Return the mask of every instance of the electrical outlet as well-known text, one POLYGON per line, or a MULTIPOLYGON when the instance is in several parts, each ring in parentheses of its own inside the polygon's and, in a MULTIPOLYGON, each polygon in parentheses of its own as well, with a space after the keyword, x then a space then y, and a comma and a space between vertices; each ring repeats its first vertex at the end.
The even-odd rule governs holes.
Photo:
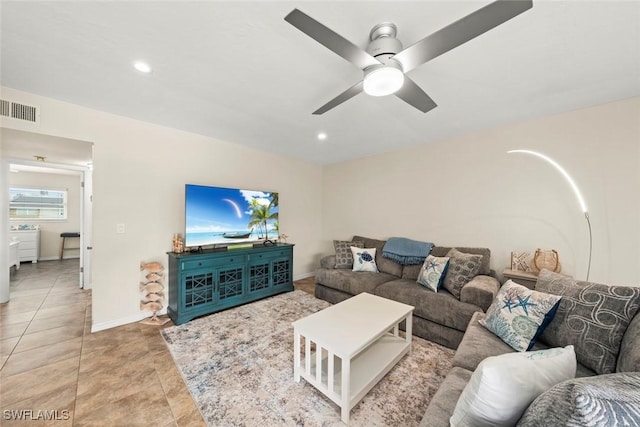
POLYGON ((116 231, 118 234, 122 234, 125 233, 125 224, 117 224, 116 227, 116 231))

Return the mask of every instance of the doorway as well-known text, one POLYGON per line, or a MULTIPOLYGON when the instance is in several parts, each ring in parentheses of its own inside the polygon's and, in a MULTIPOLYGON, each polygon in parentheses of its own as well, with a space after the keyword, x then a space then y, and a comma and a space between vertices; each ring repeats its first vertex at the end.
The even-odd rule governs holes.
MULTIPOLYGON (((92 200, 92 152, 93 144, 89 142, 32 133, 23 131, 1 128, 2 144, 2 158, 8 165, 7 183, 3 183, 6 191, 17 183, 24 187, 26 182, 43 182, 52 184, 44 187, 55 188, 55 182, 70 183, 62 186, 68 188, 68 221, 43 220, 40 224, 40 235, 46 235, 44 245, 41 240, 40 257, 42 261, 57 259, 65 253, 59 252, 60 236, 62 232, 80 232, 79 245, 70 251, 64 251, 72 256, 79 256, 79 280, 80 288, 91 289, 91 260, 92 200), (74 230, 65 229, 70 227, 74 230), (24 179, 16 178, 20 176, 24 179)), ((6 221, 10 223, 1 225, 5 231, 20 221, 6 221)), ((26 223, 39 223, 35 220, 26 223)))

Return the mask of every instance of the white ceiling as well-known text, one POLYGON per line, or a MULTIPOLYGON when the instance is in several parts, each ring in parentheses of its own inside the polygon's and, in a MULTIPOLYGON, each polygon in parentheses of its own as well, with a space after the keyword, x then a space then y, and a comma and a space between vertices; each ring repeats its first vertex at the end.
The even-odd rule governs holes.
POLYGON ((361 71, 282 20, 295 6, 364 49, 372 26, 386 20, 398 24, 398 38, 407 46, 490 2, 484 1, 363 2, 359 1, 295 2, 212 2, 156 1, 126 2, 1 2, 1 85, 149 122, 156 123, 319 163, 331 163, 439 140, 475 130, 640 95, 640 1, 535 1, 530 11, 408 73, 440 106, 424 115, 395 97, 374 98, 361 94, 319 117, 310 113, 362 78, 361 71), (133 70, 131 63, 139 58, 148 61, 155 70, 148 76, 133 70), (330 135, 325 142, 315 139, 320 130, 330 135))

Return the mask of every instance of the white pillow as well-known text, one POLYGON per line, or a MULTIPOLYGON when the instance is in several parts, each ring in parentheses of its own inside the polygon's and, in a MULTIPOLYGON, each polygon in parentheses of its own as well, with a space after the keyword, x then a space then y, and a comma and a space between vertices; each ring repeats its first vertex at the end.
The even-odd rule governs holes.
POLYGON ((353 263, 353 271, 379 272, 375 261, 376 252, 376 248, 360 248, 353 246, 351 246, 352 253, 354 262, 353 263))
POLYGON ((561 382, 575 377, 577 363, 573 345, 561 348, 505 354, 486 358, 480 363, 460 396, 450 421, 452 427, 499 426, 514 426, 532 401, 551 387, 561 382))

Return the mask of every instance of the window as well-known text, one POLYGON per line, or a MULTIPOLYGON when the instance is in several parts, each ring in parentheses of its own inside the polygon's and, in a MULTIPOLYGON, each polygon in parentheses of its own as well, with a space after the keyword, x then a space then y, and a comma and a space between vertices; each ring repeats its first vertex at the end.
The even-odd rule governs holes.
POLYGON ((10 190, 10 199, 9 203, 10 215, 10 220, 63 220, 67 219, 67 190, 56 190, 40 188, 28 188, 12 187, 10 190))

